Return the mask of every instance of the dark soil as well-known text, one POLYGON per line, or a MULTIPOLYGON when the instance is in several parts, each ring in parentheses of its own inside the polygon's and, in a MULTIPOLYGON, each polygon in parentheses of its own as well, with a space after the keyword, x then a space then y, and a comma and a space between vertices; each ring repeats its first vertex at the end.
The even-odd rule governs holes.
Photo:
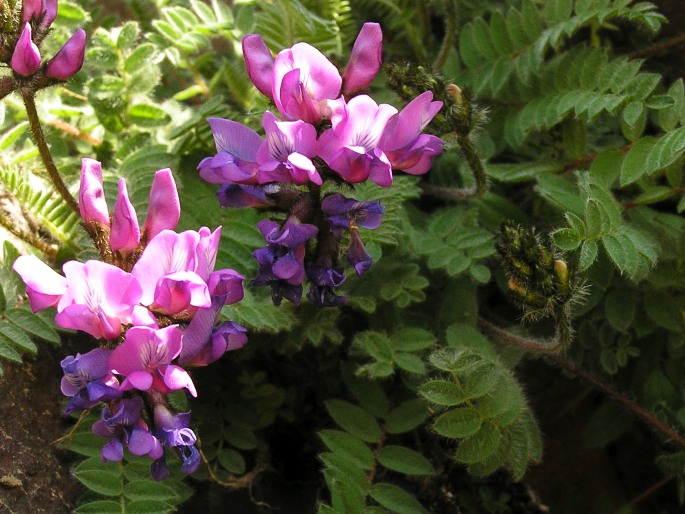
POLYGON ((61 372, 59 363, 61 350, 42 346, 36 361, 26 361, 23 365, 9 365, 3 361, 4 375, 0 380, 0 512, 9 514, 42 513, 56 514, 70 512, 81 492, 78 482, 71 478, 69 468, 74 456, 50 444, 64 435, 67 425, 62 415, 64 400, 59 387, 61 372))

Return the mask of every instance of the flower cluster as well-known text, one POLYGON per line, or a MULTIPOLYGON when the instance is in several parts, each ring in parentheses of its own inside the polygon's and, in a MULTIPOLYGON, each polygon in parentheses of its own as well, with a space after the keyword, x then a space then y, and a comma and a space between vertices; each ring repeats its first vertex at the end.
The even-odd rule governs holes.
POLYGON ((102 460, 122 460, 124 446, 134 455, 147 455, 154 459, 153 476, 161 480, 168 472, 164 458, 164 447, 173 448, 183 459, 182 469, 189 474, 199 465, 199 455, 194 446, 195 436, 188 425, 190 414, 173 414, 165 396, 174 390, 187 389, 192 396, 197 395, 193 381, 183 366, 204 366, 218 359, 227 351, 241 348, 248 342, 244 328, 229 321, 216 326, 222 306, 240 301, 243 297, 242 276, 231 269, 214 270, 221 229, 174 232, 180 216, 180 205, 174 179, 169 169, 159 170, 155 175, 150 192, 148 214, 141 229, 123 178, 119 183, 119 192, 111 217, 104 196, 101 164, 93 159, 82 159, 79 207, 84 223, 103 259, 64 263, 61 276, 33 255, 20 256, 13 267, 26 283, 29 302, 34 311, 56 307, 55 321, 58 326, 83 331, 104 342, 101 347, 63 359, 62 392, 71 399, 65 412, 89 409, 101 402, 106 403, 100 420, 93 427, 94 432, 109 439, 102 451, 102 460), (145 403, 154 416, 146 421, 143 415, 145 403))
POLYGON ((377 202, 360 202, 337 193, 321 198, 323 182, 357 184, 369 180, 382 187, 392 186, 394 170, 416 175, 426 174, 434 157, 442 152, 442 142, 438 137, 421 133, 442 106, 442 102, 434 101, 432 91, 426 91, 412 100, 400 111, 388 104, 378 104, 368 95, 358 93, 370 85, 381 66, 382 32, 378 23, 366 23, 357 37, 348 63, 343 73, 317 49, 306 43, 298 43, 273 57, 261 36, 254 34, 244 37, 242 44, 248 75, 258 90, 272 101, 281 118, 267 110, 262 117, 263 137, 249 127, 235 121, 216 118, 208 118, 218 153, 202 160, 197 167, 203 180, 221 185, 218 194, 221 207, 257 207, 288 213, 283 225, 266 219, 258 224, 267 245, 254 253, 259 269, 254 285, 271 285, 273 301, 278 305, 283 297, 299 304, 305 275, 311 281, 309 299, 321 305, 340 305, 346 302, 333 291, 346 280, 342 268, 337 265, 343 232, 349 232, 347 258, 358 274, 364 273, 372 263, 358 235, 358 227, 375 228, 379 226, 383 209, 377 202), (308 246, 317 248, 311 255, 308 246))
POLYGON ((5 46, 0 49, 0 57, 2 61, 9 65, 19 80, 26 78, 37 79, 38 82, 45 82, 44 86, 69 78, 80 70, 84 62, 86 35, 83 29, 78 29, 62 47, 53 58, 43 65, 39 48, 57 14, 58 0, 24 0, 13 5, 7 5, 7 9, 21 11, 13 14, 21 22, 17 24, 15 34, 7 34, 7 38, 3 40, 5 46))

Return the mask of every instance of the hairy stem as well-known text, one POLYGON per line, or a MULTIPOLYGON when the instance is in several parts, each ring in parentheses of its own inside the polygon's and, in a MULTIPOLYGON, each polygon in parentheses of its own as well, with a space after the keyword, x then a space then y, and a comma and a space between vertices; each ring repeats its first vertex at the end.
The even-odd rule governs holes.
POLYGON ((39 235, 23 230, 16 226, 8 216, 0 210, 0 224, 16 237, 33 246, 45 254, 50 260, 54 260, 57 254, 57 247, 41 239, 39 235))
POLYGON ((586 382, 595 389, 621 405, 639 418, 646 424, 661 434, 668 440, 680 447, 685 449, 685 438, 669 426, 660 420, 656 416, 639 405, 627 396, 568 359, 553 351, 546 351, 539 341, 529 339, 509 333, 504 330, 479 317, 478 324, 483 331, 501 341, 535 353, 544 353, 546 358, 586 382))
POLYGON ((21 95, 25 106, 32 134, 51 181, 59 194, 76 213, 79 213, 79 207, 77 202, 64 183, 54 162, 43 131, 37 111, 33 92, 27 92, 21 95))

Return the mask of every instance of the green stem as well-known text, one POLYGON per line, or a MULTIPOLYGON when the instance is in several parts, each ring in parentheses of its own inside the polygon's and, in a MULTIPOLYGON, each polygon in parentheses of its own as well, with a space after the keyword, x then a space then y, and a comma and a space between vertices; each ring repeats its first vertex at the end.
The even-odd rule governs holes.
POLYGON ((67 203, 76 213, 80 213, 78 203, 68 189, 61 177, 53 159, 42 129, 37 111, 33 92, 24 92, 22 97, 26 110, 32 134, 51 181, 57 191, 67 203))
POLYGON ((568 346, 571 336, 571 329, 567 319, 557 320, 555 334, 553 338, 548 340, 540 340, 521 336, 513 334, 502 328, 495 325, 484 319, 479 317, 478 320, 478 327, 486 334, 506 344, 517 347, 530 352, 540 354, 554 354, 559 352, 568 346))
POLYGON ((451 0, 447 0, 445 5, 446 9, 445 22, 445 32, 441 46, 438 55, 434 61, 433 66, 433 70, 440 70, 444 65, 449 55, 454 39, 454 35, 456 24, 456 8, 455 3, 451 0))

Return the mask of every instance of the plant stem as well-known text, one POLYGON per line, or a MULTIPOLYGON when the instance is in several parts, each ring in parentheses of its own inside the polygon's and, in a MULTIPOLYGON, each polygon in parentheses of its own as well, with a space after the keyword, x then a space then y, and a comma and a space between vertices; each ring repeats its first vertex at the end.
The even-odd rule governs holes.
POLYGON ((491 323, 483 318, 479 317, 477 322, 480 329, 485 333, 504 343, 511 345, 536 354, 550 354, 557 353, 568 344, 571 332, 567 329, 560 330, 560 325, 567 325, 564 323, 558 323, 556 336, 550 340, 544 341, 528 338, 511 333, 506 330, 491 323))
POLYGON ((57 247, 43 240, 36 234, 22 230, 15 225, 1 210, 0 212, 0 224, 15 236, 38 249, 46 255, 50 260, 54 260, 57 254, 57 247))
POLYGON ((24 92, 22 97, 26 110, 32 134, 51 181, 58 192, 71 208, 77 213, 79 213, 79 208, 78 203, 68 189, 61 177, 52 157, 42 129, 37 111, 33 92, 24 92))
POLYGON ((434 70, 439 71, 444 66, 452 46, 454 39, 456 11, 456 5, 452 0, 448 0, 445 4, 446 11, 445 16, 445 33, 438 55, 434 61, 433 66, 434 70))
POLYGON ((480 317, 477 324, 486 333, 495 337, 502 342, 536 353, 544 353, 546 357, 560 367, 568 371, 586 382, 595 389, 604 394, 631 412, 652 428, 659 432, 668 440, 685 449, 685 438, 654 415, 636 403, 627 396, 580 367, 575 363, 552 350, 542 346, 540 342, 512 334, 501 328, 494 325, 480 317))

